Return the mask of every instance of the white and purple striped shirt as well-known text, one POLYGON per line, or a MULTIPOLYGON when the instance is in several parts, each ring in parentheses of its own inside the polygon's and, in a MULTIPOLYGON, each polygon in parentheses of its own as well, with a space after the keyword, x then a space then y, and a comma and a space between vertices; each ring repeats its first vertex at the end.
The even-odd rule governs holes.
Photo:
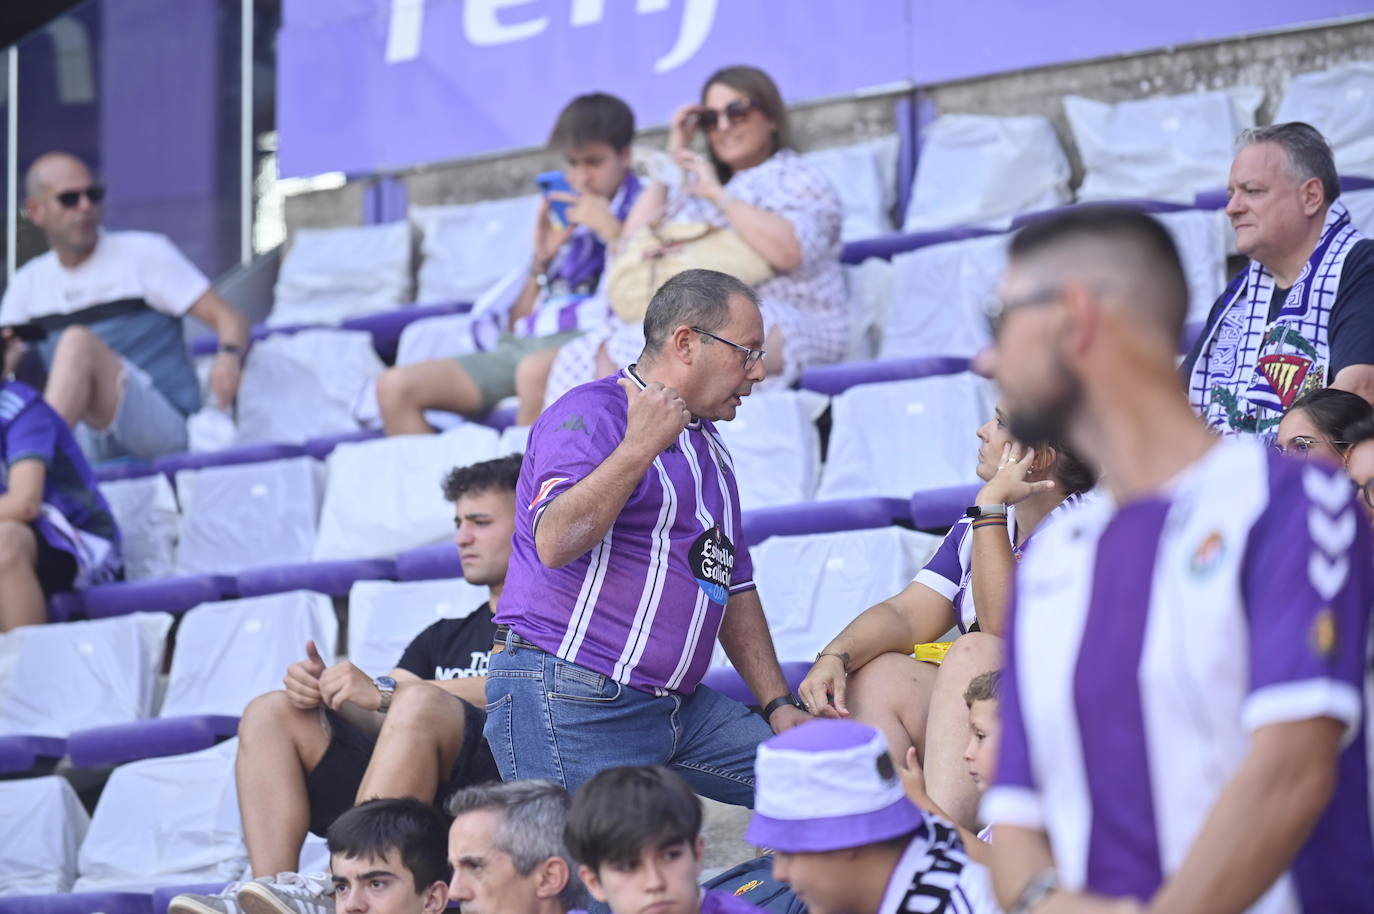
POLYGON ((1252 732, 1268 725, 1330 716, 1348 727, 1334 795, 1301 852, 1250 912, 1349 912, 1374 910, 1374 835, 1371 831, 1370 738, 1365 711, 1370 702, 1370 611, 1374 577, 1369 528, 1344 475, 1270 454, 1252 440, 1220 441, 1164 493, 1117 507, 1110 498, 1095 499, 1042 533, 1018 570, 1000 705, 1003 727, 998 775, 982 806, 987 821, 1046 832, 1065 887, 1146 901, 1181 866, 1216 802, 1250 750, 1252 732))
POLYGON ((597 468, 624 438, 628 399, 616 380, 623 377, 644 386, 631 368, 616 375, 574 388, 543 413, 531 429, 517 492, 516 524, 508 575, 495 619, 549 653, 643 691, 692 693, 706 671, 729 596, 754 588, 751 559, 743 540, 737 485, 730 457, 710 421, 694 419, 640 480, 608 534, 586 554, 555 570, 540 563, 533 535, 547 505, 597 468))

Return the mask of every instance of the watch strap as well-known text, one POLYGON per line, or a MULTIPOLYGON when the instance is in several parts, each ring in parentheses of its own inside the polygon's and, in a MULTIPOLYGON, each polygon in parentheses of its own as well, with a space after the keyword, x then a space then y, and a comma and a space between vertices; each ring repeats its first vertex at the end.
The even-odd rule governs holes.
POLYGON ((997 516, 1005 517, 1009 514, 1006 504, 984 504, 971 506, 965 510, 965 516, 970 518, 977 519, 982 517, 997 516))
POLYGON ((801 710, 802 706, 797 697, 789 692, 774 699, 764 706, 762 714, 766 722, 770 720, 773 713, 784 705, 790 705, 801 710))

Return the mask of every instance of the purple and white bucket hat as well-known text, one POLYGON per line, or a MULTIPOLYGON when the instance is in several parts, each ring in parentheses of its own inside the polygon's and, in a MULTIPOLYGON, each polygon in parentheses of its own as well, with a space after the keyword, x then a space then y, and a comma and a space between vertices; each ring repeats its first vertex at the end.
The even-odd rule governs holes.
POLYGON ((757 750, 755 811, 745 836, 751 843, 789 853, 820 852, 850 848, 880 842, 912 832, 924 824, 924 814, 906 798, 883 734, 875 728, 847 720, 819 719, 798 726, 762 743, 757 750))

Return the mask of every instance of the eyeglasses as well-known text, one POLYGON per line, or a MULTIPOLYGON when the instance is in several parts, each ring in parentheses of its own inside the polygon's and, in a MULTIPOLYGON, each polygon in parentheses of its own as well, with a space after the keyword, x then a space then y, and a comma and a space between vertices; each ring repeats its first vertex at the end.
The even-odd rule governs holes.
POLYGON ((1338 448, 1348 446, 1349 442, 1334 440, 1318 439, 1307 436, 1294 436, 1287 445, 1276 441, 1271 447, 1276 452, 1287 455, 1306 455, 1316 444, 1328 444, 1338 448))
POLYGON ((74 208, 78 205, 83 194, 92 205, 99 205, 103 200, 106 192, 104 187, 100 185, 93 185, 87 188, 67 191, 55 195, 56 200, 65 208, 74 208))
POLYGON ((989 317, 993 338, 997 337, 1001 327, 1008 314, 1023 308, 1048 304, 1052 303, 1058 299, 1063 289, 1058 284, 1039 289, 1017 298, 1009 299, 999 299, 995 310, 989 317))
POLYGON ((695 326, 692 326, 693 331, 729 346, 744 353, 743 368, 747 373, 765 354, 765 350, 746 347, 695 326))
POLYGON ((1356 487, 1366 505, 1370 508, 1374 510, 1374 478, 1371 479, 1356 487))
POLYGON ((727 104, 724 109, 719 110, 703 106, 696 111, 697 123, 706 131, 713 131, 718 128, 722 117, 727 121, 727 126, 732 126, 746 118, 750 113, 758 107, 756 102, 751 99, 738 99, 727 104))

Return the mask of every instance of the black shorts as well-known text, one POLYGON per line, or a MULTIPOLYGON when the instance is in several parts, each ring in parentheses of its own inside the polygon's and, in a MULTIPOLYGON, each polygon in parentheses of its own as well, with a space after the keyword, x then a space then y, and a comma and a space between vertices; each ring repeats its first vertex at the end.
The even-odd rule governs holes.
POLYGON ((45 597, 50 597, 55 594, 72 590, 78 570, 78 565, 74 555, 49 543, 40 530, 35 525, 29 525, 37 543, 37 559, 35 569, 36 576, 45 597))
MULTIPOLYGON (((323 837, 331 824, 344 812, 352 808, 375 745, 375 739, 326 707, 325 711, 331 730, 330 744, 317 765, 306 777, 310 808, 310 832, 323 837)), ((464 737, 446 782, 439 784, 434 801, 444 813, 448 798, 456 791, 466 786, 500 779, 500 775, 483 734, 486 712, 455 696, 450 697, 461 703, 465 713, 464 737)))

